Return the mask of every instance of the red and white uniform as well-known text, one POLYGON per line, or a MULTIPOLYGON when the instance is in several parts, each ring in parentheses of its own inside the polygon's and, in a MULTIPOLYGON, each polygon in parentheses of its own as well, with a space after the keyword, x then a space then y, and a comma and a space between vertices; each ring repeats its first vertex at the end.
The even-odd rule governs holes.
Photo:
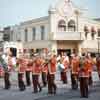
POLYGON ((71 66, 72 74, 78 74, 79 72, 79 58, 77 57, 73 57, 72 61, 71 62, 71 66))
POLYGON ((30 71, 31 73, 32 69, 32 60, 30 59, 26 59, 27 61, 26 62, 27 66, 26 67, 26 71, 30 71))
POLYGON ((64 72, 67 72, 67 70, 69 66, 69 59, 66 59, 66 56, 63 61, 63 64, 65 68, 64 67, 64 72))
POLYGON ((44 60, 40 61, 42 62, 42 72, 43 72, 47 74, 48 72, 48 65, 47 63, 46 65, 44 60))
POLYGON ((41 71, 42 71, 41 64, 41 60, 40 59, 36 59, 33 64, 32 70, 32 74, 35 75, 40 75, 41 71))
POLYGON ((85 58, 82 70, 80 70, 80 77, 89 77, 91 75, 93 62, 91 61, 93 60, 85 58))
POLYGON ((20 73, 24 73, 26 69, 26 63, 24 59, 19 59, 18 64, 19 64, 18 69, 19 74, 20 73))
POLYGON ((8 57, 8 70, 11 71, 12 71, 14 66, 13 67, 12 57, 8 57))
POLYGON ((0 66, 0 77, 3 77, 4 76, 4 72, 2 66, 0 66))
POLYGON ((57 65, 56 58, 54 57, 52 57, 50 62, 48 66, 48 70, 50 74, 55 74, 56 72, 56 63, 57 65))

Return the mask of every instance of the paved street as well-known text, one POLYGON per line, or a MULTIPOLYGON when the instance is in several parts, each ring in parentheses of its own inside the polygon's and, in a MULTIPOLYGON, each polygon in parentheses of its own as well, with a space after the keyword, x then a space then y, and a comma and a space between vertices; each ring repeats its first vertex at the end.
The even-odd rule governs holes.
MULTIPOLYGON (((70 78, 68 78, 68 82, 69 81, 67 85, 62 85, 61 81, 60 83, 58 76, 60 74, 58 73, 56 77, 56 81, 58 89, 57 90, 57 94, 54 96, 48 95, 47 92, 47 88, 43 88, 43 91, 41 93, 35 94, 32 93, 32 87, 27 87, 26 91, 22 92, 19 91, 17 85, 16 81, 18 81, 14 79, 16 75, 16 74, 14 75, 13 73, 12 82, 12 86, 10 90, 8 91, 9 90, 4 90, 3 87, 3 81, 1 78, 0 83, 0 100, 84 100, 84 98, 80 98, 80 95, 79 90, 75 91, 71 90, 70 83, 70 78)), ((89 90, 89 96, 88 100, 100 100, 100 82, 98 80, 97 72, 96 74, 94 71, 93 76, 94 84, 92 88, 90 89, 89 90)))

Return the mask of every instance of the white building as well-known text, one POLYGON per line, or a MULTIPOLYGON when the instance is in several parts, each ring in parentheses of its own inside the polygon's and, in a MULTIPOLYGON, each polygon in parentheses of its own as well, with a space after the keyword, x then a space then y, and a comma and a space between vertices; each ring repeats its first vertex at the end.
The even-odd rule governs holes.
POLYGON ((0 31, 0 42, 4 41, 3 40, 4 31, 3 33, 3 31, 0 31))
POLYGON ((20 25, 16 26, 14 30, 14 37, 13 39, 14 41, 21 40, 23 43, 24 48, 34 49, 35 48, 47 48, 53 51, 59 52, 57 53, 65 52, 72 53, 70 52, 77 51, 80 55, 81 53, 90 52, 94 52, 94 53, 98 52, 98 42, 97 38, 98 36, 98 32, 100 35, 100 22, 87 18, 86 18, 82 16, 82 12, 78 8, 74 7, 74 6, 70 0, 57 0, 59 1, 55 4, 51 5, 48 11, 48 16, 43 16, 45 17, 38 18, 20 23, 20 25))

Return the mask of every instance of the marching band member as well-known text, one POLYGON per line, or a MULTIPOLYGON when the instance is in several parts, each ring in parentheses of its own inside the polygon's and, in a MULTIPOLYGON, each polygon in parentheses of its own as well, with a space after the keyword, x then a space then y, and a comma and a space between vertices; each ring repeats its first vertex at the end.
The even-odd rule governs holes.
POLYGON ((67 83, 67 71, 69 64, 69 60, 67 56, 66 55, 62 62, 63 66, 64 64, 64 69, 61 73, 62 77, 62 80, 64 84, 67 83))
POLYGON ((25 84, 23 78, 24 78, 24 74, 26 69, 26 66, 24 62, 23 58, 19 58, 17 59, 18 71, 18 84, 20 91, 24 91, 26 89, 25 84))
POLYGON ((26 62, 26 69, 25 73, 26 79, 26 85, 29 86, 31 85, 30 74, 32 67, 32 60, 27 57, 25 57, 24 62, 25 64, 26 62))
POLYGON ((42 59, 42 78, 43 86, 46 87, 47 83, 47 79, 48 67, 47 60, 45 59, 46 60, 42 59))
POLYGON ((77 89, 78 87, 78 79, 79 65, 79 59, 77 55, 73 55, 71 62, 71 79, 72 85, 72 89, 77 89))
POLYGON ((100 80, 100 54, 96 59, 96 63, 98 74, 100 80))
POLYGON ((9 75, 7 62, 6 58, 8 57, 2 56, 0 54, 0 64, 2 65, 4 72, 4 79, 5 89, 9 89, 10 87, 9 75))
POLYGON ((9 55, 7 61, 7 70, 5 70, 4 75, 4 77, 5 89, 10 89, 11 85, 10 80, 10 72, 12 69, 13 68, 12 59, 11 55, 9 55))
POLYGON ((90 71, 90 67, 92 66, 92 62, 90 58, 88 57, 90 56, 86 56, 86 57, 81 60, 80 59, 81 63, 79 75, 80 79, 80 87, 81 97, 85 97, 88 98, 88 87, 89 83, 90 71))
POLYGON ((9 56, 8 59, 8 67, 9 71, 11 71, 15 69, 13 67, 15 66, 13 66, 12 57, 9 56))
POLYGON ((33 86, 34 91, 32 92, 37 93, 38 92, 38 88, 39 88, 39 92, 43 91, 42 90, 42 88, 39 82, 39 77, 41 73, 41 62, 40 57, 36 56, 36 57, 33 62, 32 72, 32 76, 33 86))
POLYGON ((31 58, 28 60, 28 62, 26 70, 26 78, 27 86, 30 86, 31 84, 30 74, 32 70, 32 66, 33 62, 31 58))
POLYGON ((92 59, 90 54, 88 54, 87 57, 87 65, 89 69, 88 72, 89 70, 89 86, 92 86, 93 82, 92 77, 93 65, 93 59, 92 59))
POLYGON ((56 55, 53 55, 50 59, 48 66, 48 73, 47 77, 48 81, 48 94, 56 94, 56 87, 57 89, 55 82, 54 83, 55 78, 56 68, 56 55))

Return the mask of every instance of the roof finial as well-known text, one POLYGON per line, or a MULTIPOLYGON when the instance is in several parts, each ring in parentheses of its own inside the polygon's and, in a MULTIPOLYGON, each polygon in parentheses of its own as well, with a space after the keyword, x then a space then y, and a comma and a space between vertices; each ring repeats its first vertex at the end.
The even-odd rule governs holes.
POLYGON ((72 0, 65 0, 66 3, 68 3, 72 0))
POLYGON ((67 1, 70 2, 70 0, 67 1))

